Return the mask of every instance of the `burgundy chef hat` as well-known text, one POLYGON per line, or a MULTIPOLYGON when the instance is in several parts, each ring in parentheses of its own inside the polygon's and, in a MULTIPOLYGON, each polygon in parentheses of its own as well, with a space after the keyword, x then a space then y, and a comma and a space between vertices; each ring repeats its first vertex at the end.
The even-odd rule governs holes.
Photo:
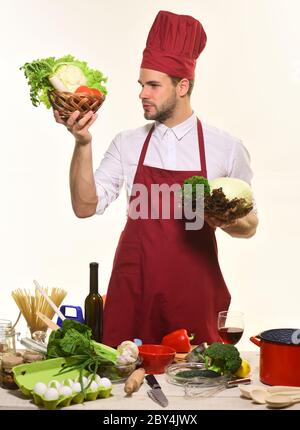
POLYGON ((206 34, 200 22, 192 17, 187 15, 179 15, 166 11, 160 11, 157 15, 149 33, 143 55, 141 67, 166 73, 171 76, 190 79, 194 79, 196 61, 206 44, 206 34))

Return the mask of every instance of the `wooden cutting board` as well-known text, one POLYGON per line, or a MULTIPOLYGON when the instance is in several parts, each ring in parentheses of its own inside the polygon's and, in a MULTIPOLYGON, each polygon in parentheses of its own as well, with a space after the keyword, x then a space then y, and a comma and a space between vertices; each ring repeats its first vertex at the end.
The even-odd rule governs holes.
MULTIPOLYGON (((176 363, 185 362, 186 360, 185 358, 188 353, 176 353, 174 361, 176 363)), ((192 345, 191 347, 191 351, 192 350, 198 346, 196 345, 192 345)))

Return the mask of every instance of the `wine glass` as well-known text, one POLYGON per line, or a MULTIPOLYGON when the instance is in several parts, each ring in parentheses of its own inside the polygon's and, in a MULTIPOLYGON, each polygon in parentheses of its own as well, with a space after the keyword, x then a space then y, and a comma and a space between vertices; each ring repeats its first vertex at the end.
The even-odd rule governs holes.
POLYGON ((243 334, 244 328, 244 315, 242 312, 234 311, 221 311, 218 315, 218 333, 221 339, 224 344, 230 344, 235 345, 241 338, 243 334))

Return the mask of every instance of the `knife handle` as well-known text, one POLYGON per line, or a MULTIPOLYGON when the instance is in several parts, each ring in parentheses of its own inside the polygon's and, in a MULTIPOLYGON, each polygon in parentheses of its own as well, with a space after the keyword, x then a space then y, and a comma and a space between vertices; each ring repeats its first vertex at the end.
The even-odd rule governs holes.
POLYGON ((238 386, 240 384, 249 384, 251 383, 251 379, 249 378, 242 378, 240 379, 234 379, 226 383, 226 388, 230 388, 238 386))
POLYGON ((161 388, 159 384, 154 375, 150 374, 148 375, 146 375, 145 378, 150 386, 150 387, 155 389, 157 388, 161 388))

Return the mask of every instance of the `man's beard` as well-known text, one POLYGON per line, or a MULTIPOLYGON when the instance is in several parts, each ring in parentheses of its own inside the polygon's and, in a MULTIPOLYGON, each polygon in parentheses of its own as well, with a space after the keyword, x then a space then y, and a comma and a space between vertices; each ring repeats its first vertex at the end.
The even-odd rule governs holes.
POLYGON ((162 123, 166 121, 167 119, 171 118, 174 112, 177 105, 176 94, 174 90, 174 93, 162 104, 160 108, 158 108, 154 105, 152 104, 150 105, 155 107, 157 111, 155 114, 151 114, 148 112, 144 112, 144 117, 149 120, 154 120, 162 123))

